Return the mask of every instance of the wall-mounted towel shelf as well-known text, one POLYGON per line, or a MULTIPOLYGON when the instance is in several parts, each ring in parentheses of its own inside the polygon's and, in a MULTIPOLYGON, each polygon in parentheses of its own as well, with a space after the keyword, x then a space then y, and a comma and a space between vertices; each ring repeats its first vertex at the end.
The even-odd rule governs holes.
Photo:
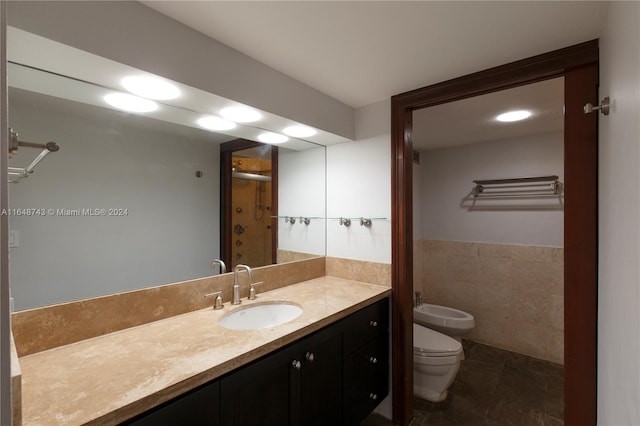
POLYGON ((57 152, 60 148, 58 144, 54 142, 48 142, 44 144, 28 142, 19 140, 18 133, 11 129, 9 129, 9 144, 8 151, 10 159, 18 150, 20 146, 24 147, 41 149, 41 151, 33 161, 27 167, 8 167, 8 183, 18 183, 20 179, 28 177, 33 172, 35 167, 51 152, 57 152))
POLYGON ((474 180, 474 186, 472 190, 473 197, 478 198, 530 197, 537 196, 559 196, 562 192, 562 186, 557 175, 550 176, 504 179, 480 180, 474 180))
POLYGON ((293 216, 271 216, 271 218, 282 219, 287 223, 292 225, 298 222, 307 225, 311 222, 312 219, 317 220, 338 220, 340 225, 346 226, 350 226, 353 220, 359 222, 361 226, 370 227, 375 220, 386 220, 388 219, 383 217, 373 218, 357 217, 353 218, 345 217, 337 217, 333 218, 329 217, 315 217, 293 216))
POLYGON ((470 193, 462 199, 461 206, 470 210, 563 210, 563 186, 557 175, 545 176, 502 179, 474 180, 474 185, 470 193))

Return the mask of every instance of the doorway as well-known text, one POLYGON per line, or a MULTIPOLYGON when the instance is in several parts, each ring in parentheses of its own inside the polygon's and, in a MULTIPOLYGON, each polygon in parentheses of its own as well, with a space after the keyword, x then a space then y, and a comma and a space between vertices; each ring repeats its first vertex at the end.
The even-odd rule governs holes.
POLYGON ((564 295, 565 425, 596 425, 597 239, 597 117, 593 114, 584 114, 583 107, 586 102, 597 103, 598 59, 598 42, 595 40, 394 96, 392 100, 392 228, 393 356, 393 422, 408 426, 413 416, 412 303, 413 299, 413 207, 412 203, 413 111, 432 106, 558 77, 565 77, 564 155, 565 185, 569 190, 565 193, 564 248, 564 295))
POLYGON ((277 249, 278 154, 277 147, 247 140, 240 139, 221 144, 221 235, 221 258, 230 270, 239 264, 246 264, 252 267, 264 266, 276 263, 277 249))

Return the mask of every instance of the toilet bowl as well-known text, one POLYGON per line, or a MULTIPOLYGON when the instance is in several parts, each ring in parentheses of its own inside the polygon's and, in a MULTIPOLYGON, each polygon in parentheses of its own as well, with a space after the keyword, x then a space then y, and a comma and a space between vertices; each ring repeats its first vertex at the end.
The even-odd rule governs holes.
POLYGON ((462 356, 462 347, 461 343, 450 337, 436 331, 414 323, 413 328, 413 338, 414 394, 419 397, 434 402, 439 402, 446 399, 448 388, 454 380, 459 369, 462 356))
POLYGON ((466 312, 456 309, 444 306, 423 303, 413 309, 413 322, 419 324, 450 336, 455 337, 459 340, 459 336, 465 335, 475 327, 475 321, 473 316, 466 312))

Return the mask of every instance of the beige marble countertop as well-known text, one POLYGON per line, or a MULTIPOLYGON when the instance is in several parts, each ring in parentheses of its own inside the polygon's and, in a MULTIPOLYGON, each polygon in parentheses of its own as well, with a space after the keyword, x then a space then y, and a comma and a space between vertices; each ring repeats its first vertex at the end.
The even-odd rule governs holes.
POLYGON ((304 312, 293 321, 268 329, 239 331, 226 329, 218 325, 218 319, 224 314, 238 308, 227 302, 223 310, 206 309, 176 316, 26 356, 20 359, 22 374, 22 425, 43 425, 116 424, 209 381, 352 313, 369 304, 390 294, 390 288, 382 286, 332 277, 322 277, 259 294, 256 301, 243 300, 241 307, 267 301, 289 301, 301 306, 304 312))

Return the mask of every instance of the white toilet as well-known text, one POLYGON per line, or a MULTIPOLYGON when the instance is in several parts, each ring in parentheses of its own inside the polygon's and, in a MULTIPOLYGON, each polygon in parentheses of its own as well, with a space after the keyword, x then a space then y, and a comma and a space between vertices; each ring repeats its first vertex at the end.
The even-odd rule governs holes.
POLYGON ((463 351, 461 343, 453 338, 418 324, 413 323, 413 336, 414 394, 419 397, 430 401, 437 402, 444 400, 447 396, 447 389, 454 380, 459 369, 463 351))

